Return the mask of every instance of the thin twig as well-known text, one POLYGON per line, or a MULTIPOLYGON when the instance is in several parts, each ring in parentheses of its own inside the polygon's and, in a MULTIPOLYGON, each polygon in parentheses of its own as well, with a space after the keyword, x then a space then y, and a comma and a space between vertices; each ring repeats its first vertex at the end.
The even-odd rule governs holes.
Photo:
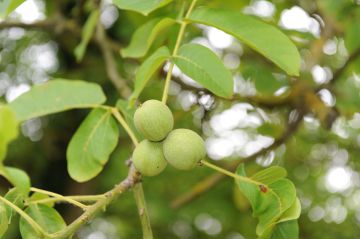
POLYGON ((127 84, 126 85, 126 80, 121 77, 117 69, 117 65, 116 60, 114 56, 105 30, 101 22, 99 21, 96 34, 97 43, 102 53, 105 63, 106 71, 109 78, 119 93, 121 97, 126 99, 130 96, 131 92, 131 90, 127 84))
POLYGON ((55 23, 56 22, 52 19, 45 19, 47 20, 43 20, 36 22, 32 23, 28 23, 9 21, 4 21, 0 22, 0 29, 3 29, 15 27, 27 29, 44 29, 49 30, 54 27, 55 23))
POLYGON ((68 200, 69 199, 71 199, 80 202, 93 202, 101 199, 105 197, 104 195, 77 195, 73 196, 65 196, 63 197, 67 199, 66 200, 64 200, 61 198, 56 198, 52 197, 48 198, 34 200, 30 200, 25 203, 25 205, 36 204, 42 204, 56 202, 56 203, 59 202, 69 203, 68 200))
POLYGON ((60 200, 65 201, 76 206, 81 208, 85 210, 88 206, 81 203, 71 198, 52 192, 41 189, 35 188, 36 187, 31 187, 30 190, 34 192, 36 192, 56 198, 60 200))

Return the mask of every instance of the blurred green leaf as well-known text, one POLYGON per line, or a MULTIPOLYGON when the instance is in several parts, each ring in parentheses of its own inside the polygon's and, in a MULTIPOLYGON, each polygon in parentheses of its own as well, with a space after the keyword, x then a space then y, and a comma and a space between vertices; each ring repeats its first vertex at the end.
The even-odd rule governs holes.
POLYGON ((225 68, 221 60, 208 48, 198 44, 186 44, 181 46, 176 56, 172 57, 174 62, 181 70, 185 74, 190 77, 215 94, 222 97, 229 98, 233 93, 233 79, 231 74, 229 70, 225 68))
POLYGON ((3 236, 6 232, 8 228, 9 223, 6 210, 5 205, 2 203, 0 203, 0 237, 2 238, 3 236))
POLYGON ((102 109, 95 109, 90 113, 82 123, 74 135, 69 144, 67 150, 68 172, 73 179, 79 182, 86 182, 99 174, 108 160, 110 155, 115 148, 118 142, 119 131, 117 123, 112 116, 110 111, 102 109))
POLYGON ((266 67, 261 65, 262 64, 257 64, 254 62, 248 62, 246 68, 242 71, 242 75, 243 75, 245 79, 248 79, 254 82, 256 90, 259 95, 268 96, 273 96, 275 92, 281 88, 281 87, 288 86, 288 82, 286 78, 285 77, 277 76, 277 77, 273 74, 271 70, 266 67))
POLYGON ((360 17, 358 18, 353 19, 352 23, 346 25, 345 38, 344 36, 345 41, 345 45, 346 47, 350 53, 359 48, 360 48, 360 40, 359 42, 360 36, 360 17))
POLYGON ((87 20, 83 28, 82 29, 82 37, 81 41, 78 46, 74 49, 74 53, 76 57, 77 62, 81 62, 85 54, 87 46, 91 39, 95 31, 100 14, 100 10, 93 10, 87 20))
POLYGON ((261 126, 257 128, 257 131, 259 134, 266 135, 276 138, 280 138, 283 133, 284 129, 283 124, 277 123, 266 122, 261 125, 261 126))
POLYGON ((204 8, 195 9, 189 18, 190 21, 216 27, 234 36, 273 62, 290 75, 299 75, 300 63, 300 55, 296 47, 288 37, 278 29, 251 16, 245 15, 238 11, 204 8))
POLYGON ((152 76, 164 63, 170 56, 170 53, 167 47, 162 47, 157 50, 149 57, 144 61, 137 71, 135 81, 134 90, 132 94, 129 99, 130 105, 133 105, 135 101, 138 97, 152 76))
POLYGON ((359 92, 360 90, 360 86, 355 78, 353 77, 345 78, 345 77, 340 80, 336 82, 336 105, 340 111, 340 112, 343 116, 352 117, 354 113, 359 111, 360 100, 360 96, 359 92))
POLYGON ((11 184, 17 188, 18 188, 19 192, 20 192, 24 195, 28 195, 28 194, 30 190, 31 182, 30 184, 30 179, 26 173, 24 171, 17 168, 11 167, 4 167, 0 168, 0 175, 4 176, 11 184))
POLYGON ((162 32, 176 23, 175 19, 167 18, 157 18, 149 21, 143 25, 138 28, 133 35, 130 44, 125 48, 121 49, 121 55, 124 57, 137 58, 145 56, 156 37, 162 32))
POLYGON ((35 86, 29 91, 17 98, 8 105, 16 112, 17 119, 21 121, 27 120, 32 118, 77 108, 89 108, 105 102, 106 98, 100 86, 96 84, 82 81, 73 80, 55 79, 57 80, 52 80, 44 84, 35 86))
MULTIPOLYGON (((25 211, 28 215, 36 221, 44 230, 50 234, 58 232, 65 228, 66 224, 60 214, 53 208, 47 206, 43 204, 31 204, 25 211)), ((20 232, 23 239, 38 239, 39 237, 32 227, 22 218, 20 220, 20 232)))
POLYGON ((0 18, 4 18, 13 11, 24 2, 26 1, 24 0, 4 0, 0 1, 0 18))
POLYGON ((2 105, 0 105, 0 162, 5 158, 7 150, 7 145, 18 136, 18 123, 16 119, 15 113, 10 107, 2 105))
POLYGON ((144 15, 147 15, 153 11, 170 3, 173 0, 130 0, 132 1, 126 0, 114 0, 113 2, 119 9, 135 11, 144 15))

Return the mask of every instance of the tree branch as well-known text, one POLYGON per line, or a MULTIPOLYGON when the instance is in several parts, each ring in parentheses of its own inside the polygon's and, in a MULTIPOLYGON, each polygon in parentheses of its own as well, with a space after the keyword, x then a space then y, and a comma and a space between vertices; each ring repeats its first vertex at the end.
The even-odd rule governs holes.
POLYGON ((360 55, 360 48, 358 48, 351 54, 350 55, 342 67, 336 70, 333 75, 333 80, 329 82, 331 83, 329 84, 334 84, 340 77, 351 63, 357 59, 360 55))
POLYGON ((215 97, 216 98, 226 100, 237 100, 247 102, 249 103, 257 106, 271 109, 277 107, 286 106, 291 104, 291 94, 286 95, 282 96, 256 96, 258 95, 252 96, 245 96, 245 97, 238 95, 234 95, 233 97, 229 98, 225 98, 218 96, 214 95, 213 93, 206 89, 199 89, 193 86, 187 84, 178 78, 172 78, 172 81, 175 82, 181 86, 182 90, 197 91, 201 91, 211 95, 215 97))
POLYGON ((86 223, 90 220, 97 214, 109 205, 113 201, 117 198, 117 196, 127 191, 131 188, 136 184, 140 182, 141 175, 136 171, 132 164, 129 171, 128 176, 111 190, 105 193, 105 197, 99 200, 94 204, 87 208, 85 212, 62 231, 51 235, 51 238, 55 238, 64 239, 68 238, 74 234, 82 225, 86 223))
POLYGON ((51 30, 55 24, 55 21, 52 19, 47 19, 45 20, 44 20, 28 24, 28 23, 19 22, 5 21, 0 22, 0 29, 4 29, 8 28, 17 27, 25 29, 40 29, 51 30))

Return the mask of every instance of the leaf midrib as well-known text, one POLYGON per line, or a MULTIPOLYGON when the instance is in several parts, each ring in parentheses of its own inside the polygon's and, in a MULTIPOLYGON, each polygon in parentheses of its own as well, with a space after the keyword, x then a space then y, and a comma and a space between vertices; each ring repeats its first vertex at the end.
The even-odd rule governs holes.
POLYGON ((85 143, 83 148, 83 152, 86 153, 87 151, 88 146, 93 137, 95 133, 101 125, 109 116, 111 114, 110 111, 107 111, 99 120, 93 128, 90 133, 88 138, 85 143))

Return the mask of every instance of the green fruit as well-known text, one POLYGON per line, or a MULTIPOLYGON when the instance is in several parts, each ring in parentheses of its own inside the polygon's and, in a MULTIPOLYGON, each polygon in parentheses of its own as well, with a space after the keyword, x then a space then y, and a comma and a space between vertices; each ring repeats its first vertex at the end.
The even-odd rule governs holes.
POLYGON ((147 176, 154 176, 162 172, 165 168, 167 164, 164 156, 162 147, 162 143, 147 141, 149 140, 144 140, 134 149, 132 160, 135 167, 142 175, 147 176))
POLYGON ((134 115, 134 121, 136 129, 141 133, 142 133, 145 138, 152 141, 160 141, 164 139, 167 135, 173 128, 174 122, 173 116, 169 108, 165 104, 160 101, 154 100, 148 100, 141 105, 136 111, 134 115))
POLYGON ((185 170, 189 170, 195 167, 199 161, 203 159, 206 155, 205 146, 203 139, 195 132, 191 130, 185 129, 177 129, 170 132, 163 144, 163 149, 165 157, 169 164, 178 169, 185 170))

